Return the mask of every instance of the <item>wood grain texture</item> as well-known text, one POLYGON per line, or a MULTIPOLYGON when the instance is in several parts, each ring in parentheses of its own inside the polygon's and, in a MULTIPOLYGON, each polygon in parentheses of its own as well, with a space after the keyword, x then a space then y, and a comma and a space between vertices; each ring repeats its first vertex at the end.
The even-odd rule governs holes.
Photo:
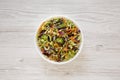
POLYGON ((120 0, 0 0, 0 80, 120 80, 120 0), (72 18, 78 22, 80 24, 84 34, 84 44, 83 49, 80 55, 72 62, 68 64, 62 65, 55 65, 48 63, 41 58, 38 54, 34 46, 34 34, 41 21, 51 15, 56 15, 65 15, 72 18))

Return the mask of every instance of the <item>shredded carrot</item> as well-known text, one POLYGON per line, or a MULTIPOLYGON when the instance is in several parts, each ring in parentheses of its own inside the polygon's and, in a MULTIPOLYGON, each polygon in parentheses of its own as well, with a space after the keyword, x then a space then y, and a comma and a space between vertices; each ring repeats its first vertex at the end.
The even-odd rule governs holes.
POLYGON ((59 47, 58 43, 55 43, 54 45, 55 47, 59 47))

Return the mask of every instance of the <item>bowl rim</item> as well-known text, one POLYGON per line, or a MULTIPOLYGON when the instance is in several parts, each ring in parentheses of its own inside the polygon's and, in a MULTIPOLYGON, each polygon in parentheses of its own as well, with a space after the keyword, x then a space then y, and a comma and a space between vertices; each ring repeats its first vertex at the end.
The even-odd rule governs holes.
POLYGON ((73 61, 77 56, 78 58, 79 53, 80 54, 83 47, 83 42, 84 44, 83 40, 84 42, 83 32, 79 24, 73 19, 67 16, 63 15, 53 15, 51 16, 50 16, 46 18, 43 19, 45 20, 42 20, 37 28, 38 29, 34 29, 36 30, 34 36, 34 41, 35 47, 37 51, 37 54, 38 52, 40 56, 46 61, 53 64, 58 64, 59 65, 69 63, 73 61), (54 17, 63 17, 72 21, 73 21, 73 22, 76 26, 81 32, 81 37, 82 35, 81 39, 81 43, 79 47, 79 49, 75 56, 72 58, 66 61, 62 62, 56 62, 46 58, 42 53, 37 44, 36 33, 37 35, 38 30, 41 26, 43 23, 44 22, 52 18, 56 18, 54 17))

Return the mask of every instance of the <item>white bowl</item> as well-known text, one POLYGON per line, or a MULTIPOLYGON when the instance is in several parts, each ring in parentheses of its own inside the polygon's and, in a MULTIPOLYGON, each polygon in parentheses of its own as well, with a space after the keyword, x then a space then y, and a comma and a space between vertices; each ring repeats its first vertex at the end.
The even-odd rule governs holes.
POLYGON ((75 23, 77 22, 72 19, 66 16, 60 15, 53 15, 55 16, 51 16, 42 21, 40 25, 36 31, 34 37, 35 35, 35 45, 36 49, 41 57, 46 61, 53 64, 65 64, 70 62, 74 60, 80 53, 82 49, 83 45, 83 34, 79 24, 75 23), (36 35, 38 30, 41 26, 41 24, 47 20, 52 19, 50 18, 54 18, 55 17, 64 17, 74 22, 74 23, 78 28, 81 32, 81 37, 82 35, 81 39, 81 43, 79 47, 79 49, 75 56, 69 60, 68 61, 60 62, 56 62, 45 57, 40 50, 37 44, 37 42, 36 35))

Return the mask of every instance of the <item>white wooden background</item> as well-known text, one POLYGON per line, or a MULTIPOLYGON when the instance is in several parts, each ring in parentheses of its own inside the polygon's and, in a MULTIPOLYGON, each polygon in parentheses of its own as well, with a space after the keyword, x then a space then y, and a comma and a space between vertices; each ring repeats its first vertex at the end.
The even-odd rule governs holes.
POLYGON ((0 0, 0 80, 120 80, 120 0, 0 0), (54 65, 47 62, 42 59, 38 54, 34 46, 34 33, 36 29, 39 25, 42 20, 50 16, 51 15, 65 15, 72 18, 78 22, 82 27, 84 35, 84 44, 83 49, 80 55, 72 62, 68 64, 62 65, 54 65))

